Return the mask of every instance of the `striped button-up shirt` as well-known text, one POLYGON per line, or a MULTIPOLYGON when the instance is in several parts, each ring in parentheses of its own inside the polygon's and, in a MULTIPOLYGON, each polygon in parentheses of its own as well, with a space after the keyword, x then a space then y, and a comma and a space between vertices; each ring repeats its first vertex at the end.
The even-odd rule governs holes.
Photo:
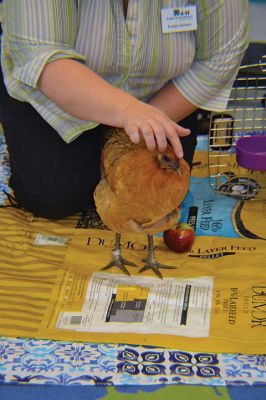
POLYGON ((74 59, 85 64, 111 84, 124 90, 143 101, 147 101, 170 80, 189 101, 200 108, 220 111, 225 109, 233 82, 248 42, 248 0, 129 0, 126 19, 123 10, 123 0, 9 0, 4 2, 5 10, 2 45, 2 67, 7 88, 11 96, 30 103, 67 143, 73 141, 81 132, 96 126, 97 122, 80 120, 68 114, 38 90, 37 83, 41 73, 47 63, 64 58, 74 59), (163 33, 161 10, 188 6, 196 4, 197 22, 197 29, 183 32, 163 33))

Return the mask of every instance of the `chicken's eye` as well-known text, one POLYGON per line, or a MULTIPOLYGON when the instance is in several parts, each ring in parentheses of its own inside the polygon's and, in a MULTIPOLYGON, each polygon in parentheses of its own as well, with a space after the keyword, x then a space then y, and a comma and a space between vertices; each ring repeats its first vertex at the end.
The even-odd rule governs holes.
POLYGON ((164 168, 168 168, 171 163, 171 161, 170 157, 164 154, 159 154, 158 153, 157 158, 159 162, 161 167, 164 168))
POLYGON ((169 163, 170 162, 170 158, 166 155, 162 155, 162 161, 166 163, 169 163))

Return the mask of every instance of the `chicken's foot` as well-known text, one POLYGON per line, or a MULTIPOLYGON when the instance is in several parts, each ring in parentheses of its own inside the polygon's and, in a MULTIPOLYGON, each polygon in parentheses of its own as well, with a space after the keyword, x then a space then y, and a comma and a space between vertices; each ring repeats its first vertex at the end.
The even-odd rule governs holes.
POLYGON ((112 253, 112 258, 109 264, 102 268, 102 270, 108 270, 112 268, 113 267, 117 267, 125 274, 129 276, 130 276, 130 272, 126 269, 125 265, 131 266, 134 267, 138 267, 137 265, 129 261, 128 261, 121 256, 120 244, 121 234, 117 233, 116 234, 114 247, 112 253))
POLYGON ((161 274, 160 269, 176 269, 176 267, 175 266, 165 265, 160 263, 155 260, 154 253, 153 236, 147 234, 148 238, 148 257, 142 260, 145 261, 145 265, 137 272, 140 273, 144 272, 148 270, 152 270, 160 279, 163 279, 162 272, 161 274))

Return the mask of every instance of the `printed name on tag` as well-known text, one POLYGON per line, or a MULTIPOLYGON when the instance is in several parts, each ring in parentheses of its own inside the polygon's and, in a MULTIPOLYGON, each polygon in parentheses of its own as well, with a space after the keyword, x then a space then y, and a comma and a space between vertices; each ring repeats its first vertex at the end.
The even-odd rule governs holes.
POLYGON ((197 29, 197 18, 196 5, 191 6, 175 8, 161 9, 162 27, 162 32, 165 33, 192 31, 197 29))

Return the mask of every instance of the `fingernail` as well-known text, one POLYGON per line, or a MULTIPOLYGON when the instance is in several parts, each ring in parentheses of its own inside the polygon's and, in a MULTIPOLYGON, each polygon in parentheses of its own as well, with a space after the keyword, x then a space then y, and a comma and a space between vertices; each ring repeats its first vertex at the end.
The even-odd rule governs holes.
POLYGON ((130 137, 132 141, 132 142, 137 143, 139 142, 139 134, 136 132, 135 132, 131 134, 130 137))
POLYGON ((177 154, 178 159, 179 158, 183 158, 183 152, 179 151, 177 154))

